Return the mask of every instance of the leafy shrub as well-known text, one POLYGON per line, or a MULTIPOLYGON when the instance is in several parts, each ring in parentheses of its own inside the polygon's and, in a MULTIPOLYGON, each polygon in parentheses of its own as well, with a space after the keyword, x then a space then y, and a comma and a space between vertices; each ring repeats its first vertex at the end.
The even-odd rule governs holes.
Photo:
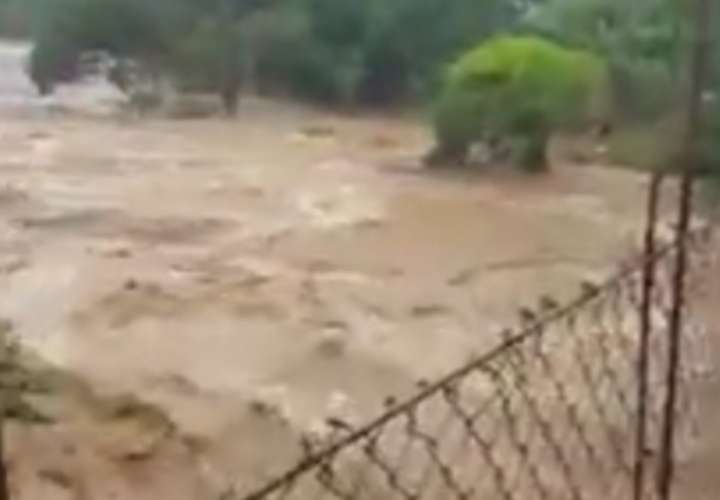
POLYGON ((520 7, 505 0, 295 0, 0 0, 0 17, 7 5, 20 6, 31 15, 37 50, 37 74, 42 74, 47 88, 65 79, 66 60, 88 50, 102 50, 116 57, 138 61, 157 72, 171 72, 184 89, 218 89, 228 99, 234 95, 242 77, 261 87, 279 90, 301 98, 331 104, 390 104, 404 98, 427 97, 442 73, 442 68, 448 59, 509 25, 518 15, 520 7), (61 50, 48 45, 59 42, 65 48, 61 50))
POLYGON ((289 7, 284 7, 271 11, 262 13, 247 19, 245 34, 249 39, 247 44, 251 52, 248 57, 254 61, 256 80, 265 93, 279 92, 310 101, 337 104, 348 104, 354 101, 361 72, 361 66, 357 53, 351 49, 334 47, 321 43, 313 33, 309 17, 301 10, 289 7))
POLYGON ((312 37, 307 17, 298 11, 287 10, 263 15, 261 20, 254 20, 258 34, 253 41, 255 68, 257 80, 264 91, 290 93, 308 97, 318 96, 332 92, 333 82, 329 74, 333 72, 328 54, 321 52, 312 37), (273 20, 273 15, 278 17, 273 20))
POLYGON ((365 39, 370 19, 370 10, 366 2, 360 2, 356 0, 306 0, 306 7, 313 37, 327 46, 346 48, 355 47, 361 45, 365 39))
POLYGON ((545 147, 552 131, 558 128, 579 125, 593 116, 600 115, 607 110, 609 101, 606 69, 602 60, 590 53, 568 49, 546 40, 534 37, 500 37, 479 46, 464 55, 449 69, 443 91, 435 107, 434 121, 439 150, 447 150, 453 156, 462 157, 471 143, 492 136, 506 136, 515 140, 521 165, 530 169, 545 169, 545 147))
POLYGON ((198 23, 188 37, 177 42, 171 58, 174 71, 180 82, 182 90, 218 93, 222 99, 226 112, 232 114, 237 111, 239 91, 241 87, 244 66, 242 44, 239 29, 234 23, 219 19, 207 18, 198 23))
POLYGON ((630 3, 619 0, 547 0, 543 2, 535 2, 527 11, 521 23, 526 30, 544 35, 571 45, 594 51, 606 59, 618 104, 619 118, 631 121, 653 120, 665 114, 674 111, 675 91, 679 86, 673 76, 678 74, 681 53, 685 52, 684 43, 687 27, 685 22, 687 5, 669 0, 646 0, 630 3))
POLYGON ((60 6, 48 20, 45 29, 56 35, 60 35, 73 42, 83 50, 104 50, 115 54, 133 56, 161 52, 165 46, 163 14, 152 7, 152 3, 141 0, 59 0, 60 6))
POLYGON ((57 83, 69 81, 78 76, 77 68, 78 60, 82 53, 95 50, 106 51, 117 56, 130 56, 147 59, 156 58, 166 50, 167 42, 159 11, 143 0, 57 0, 55 8, 49 10, 38 27, 30 63, 29 73, 41 93, 50 92, 57 83))
POLYGON ((215 51, 219 49, 214 33, 216 28, 215 23, 204 19, 184 40, 179 41, 173 49, 170 64, 177 79, 179 87, 184 91, 193 92, 209 91, 215 84, 221 69, 218 59, 214 55, 215 51))
POLYGON ((407 98, 427 97, 427 89, 436 79, 447 59, 510 23, 508 3, 504 0, 399 0, 391 2, 379 0, 287 0, 258 11, 244 22, 243 30, 251 41, 248 45, 254 73, 262 88, 280 90, 298 97, 331 104, 391 104, 407 98))
POLYGON ((613 61, 610 65, 611 82, 613 86, 613 92, 618 104, 617 108, 625 119, 631 121, 654 121, 672 109, 677 97, 676 83, 668 65, 658 60, 637 58, 635 59, 625 58, 620 60, 613 61))
POLYGON ((58 83, 73 81, 78 75, 78 58, 81 50, 70 40, 57 36, 42 39, 38 42, 31 53, 28 70, 30 78, 41 95, 50 94, 58 83))
POLYGON ((413 68, 408 51, 399 44, 393 43, 390 39, 395 35, 387 34, 368 43, 365 50, 363 65, 364 71, 362 80, 359 84, 359 97, 364 103, 373 104, 385 104, 400 100, 410 94, 413 68))

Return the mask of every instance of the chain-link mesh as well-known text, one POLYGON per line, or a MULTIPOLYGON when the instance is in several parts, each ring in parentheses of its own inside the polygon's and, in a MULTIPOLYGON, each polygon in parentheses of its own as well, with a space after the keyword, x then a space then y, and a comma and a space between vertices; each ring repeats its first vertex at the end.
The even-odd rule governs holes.
MULTIPOLYGON (((565 308, 546 298, 536 310, 526 310, 518 333, 505 332, 501 346, 434 384, 421 384, 415 396, 404 402, 388 401, 385 413, 366 427, 355 429, 334 423, 331 444, 320 450, 305 442, 305 458, 285 475, 243 498, 247 500, 321 500, 423 500, 554 500, 627 499, 632 497, 636 449, 634 436, 637 424, 637 366, 643 262, 624 267, 614 278, 601 286, 585 283, 578 299, 565 308)), ((663 386, 667 365, 667 335, 676 247, 670 243, 651 256, 658 271, 652 298, 653 331, 649 348, 648 438, 644 458, 651 467, 656 460, 665 394, 663 386)), ((680 378, 683 389, 709 372, 704 330, 690 308, 684 328, 685 360, 680 378)), ((703 293, 700 286, 709 266, 710 231, 698 230, 687 243, 691 261, 687 294, 703 293)), ((688 397, 693 391, 682 390, 677 439, 679 453, 686 453, 697 443, 696 407, 688 397)), ((650 480, 647 495, 653 496, 650 480)))

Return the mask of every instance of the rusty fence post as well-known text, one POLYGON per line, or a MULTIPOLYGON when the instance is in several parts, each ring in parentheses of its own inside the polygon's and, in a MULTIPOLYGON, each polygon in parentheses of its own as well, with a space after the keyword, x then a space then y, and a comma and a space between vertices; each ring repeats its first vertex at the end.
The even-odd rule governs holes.
MULTIPOLYGON (((0 377, 0 500, 10 500, 8 465, 6 453, 6 421, 8 398, 5 388, 6 380, 0 377)), ((0 361, 7 362, 6 356, 9 357, 8 341, 3 331, 0 331, 0 361)), ((3 328, 0 325, 0 330, 3 328)))
MULTIPOLYGON (((5 421, 4 416, 0 415, 0 500, 10 500, 10 496, 8 480, 7 467, 5 453, 5 441, 4 437, 5 429, 5 421)), ((0 408, 4 409, 4 405, 0 405, 0 408)))
POLYGON ((681 368, 682 334, 684 318, 687 265, 687 237, 689 230, 689 224, 693 183, 691 175, 685 175, 682 181, 682 199, 676 239, 676 256, 672 287, 672 308, 670 314, 668 334, 668 356, 667 371, 665 379, 666 395, 663 411, 663 419, 661 435, 661 449, 658 476, 658 492, 660 500, 671 500, 675 468, 675 438, 677 397, 679 388, 679 375, 681 368))
POLYGON ((637 392, 636 439, 633 489, 634 493, 633 500, 640 500, 644 498, 646 479, 645 456, 647 445, 647 421, 649 373, 649 340, 652 333, 652 297, 655 286, 656 270, 656 231, 658 220, 659 193, 663 178, 662 173, 655 173, 651 177, 649 186, 643 256, 643 273, 639 322, 640 326, 640 333, 637 356, 637 392))
POLYGON ((683 158, 680 203, 677 225, 675 266, 672 284, 672 306, 670 314, 668 334, 668 362, 665 382, 666 386, 666 398, 663 410, 663 424, 661 436, 661 451, 658 472, 658 494, 660 500, 671 500, 675 475, 675 440, 676 418, 679 377, 682 359, 682 334, 686 300, 686 277, 688 269, 687 241, 690 228, 695 171, 698 163, 698 137, 702 132, 702 98, 708 73, 709 27, 711 15, 711 2, 707 0, 695 0, 695 40, 692 52, 692 65, 690 79, 691 86, 688 101, 683 149, 683 158))

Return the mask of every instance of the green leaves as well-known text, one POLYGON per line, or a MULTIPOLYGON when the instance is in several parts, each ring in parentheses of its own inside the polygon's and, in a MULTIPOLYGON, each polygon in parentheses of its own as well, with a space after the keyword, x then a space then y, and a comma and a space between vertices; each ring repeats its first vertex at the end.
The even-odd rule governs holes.
POLYGON ((618 108, 624 116, 634 118, 646 118, 666 112, 673 103, 673 95, 677 82, 673 81, 673 74, 677 74, 684 34, 688 30, 680 3, 673 0, 646 0, 630 2, 622 0, 547 0, 529 9, 522 22, 524 28, 576 47, 583 47, 603 55, 608 61, 615 85, 615 96, 619 101, 618 108))
POLYGON ((321 42, 340 48, 345 48, 364 44, 371 19, 365 2, 354 0, 306 0, 313 35, 321 42))
POLYGON ((600 90, 606 82, 605 66, 601 59, 589 53, 567 49, 545 40, 533 37, 501 37, 480 46, 459 59, 448 71, 447 92, 472 92, 486 96, 489 115, 506 115, 507 126, 512 127, 514 111, 523 116, 531 106, 548 121, 560 125, 567 122, 573 117, 586 112, 589 97, 600 90))
POLYGON ((525 141, 525 159, 535 161, 540 157, 538 140, 544 145, 551 130, 580 123, 594 114, 601 114, 607 103, 605 96, 608 85, 606 65, 601 58, 589 52, 569 49, 544 39, 535 37, 505 37, 494 39, 468 52, 449 68, 445 87, 436 107, 435 116, 436 134, 440 143, 465 144, 484 139, 486 135, 514 136, 525 141))
POLYGON ((463 50, 512 25, 521 10, 517 1, 501 0, 269 0, 27 0, 46 3, 36 35, 37 47, 33 72, 40 88, 51 88, 55 83, 72 78, 68 69, 80 52, 91 49, 102 49, 118 56, 140 61, 155 71, 166 71, 177 77, 185 88, 213 88, 238 79, 239 73, 256 78, 260 85, 279 89, 301 97, 332 103, 388 103, 408 97, 428 96, 441 79, 445 64, 463 50))

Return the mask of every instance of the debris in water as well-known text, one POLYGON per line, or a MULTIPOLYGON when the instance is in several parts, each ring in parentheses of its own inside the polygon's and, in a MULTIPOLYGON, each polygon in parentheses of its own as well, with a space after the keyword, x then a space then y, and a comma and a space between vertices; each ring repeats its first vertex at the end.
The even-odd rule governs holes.
POLYGON ((383 134, 377 134, 372 137, 370 142, 371 146, 383 149, 387 149, 396 148, 400 146, 400 141, 396 138, 391 137, 383 134))
POLYGON ((580 285, 582 294, 586 297, 591 297, 595 296, 598 292, 600 288, 597 284, 589 280, 583 280, 580 285))
POLYGON ((346 351, 348 342, 346 329, 337 327, 326 327, 323 331, 317 347, 318 352, 329 357, 341 357, 346 351))
POLYGON ((102 253, 102 257, 103 256, 107 258, 118 259, 127 259, 133 256, 131 249, 125 248, 117 248, 115 249, 111 249, 106 251, 102 253))
POLYGON ((64 471, 59 470, 55 469, 40 469, 37 474, 39 478, 46 480, 63 489, 70 490, 73 486, 74 482, 70 475, 64 471))
POLYGON ((302 128, 301 131, 302 134, 308 137, 327 137, 335 135, 336 132, 333 126, 327 125, 317 124, 315 125, 310 125, 302 128))
POLYGON ((12 320, 5 318, 0 318, 0 336, 4 336, 10 333, 14 330, 14 325, 12 321, 12 320))
POLYGON ((252 399, 249 404, 249 407, 252 412, 260 416, 266 416, 274 412, 274 408, 268 402, 257 399, 252 399))
POLYGON ((476 278, 477 270, 472 268, 468 268, 470 269, 465 269, 459 272, 455 275, 448 279, 447 283, 452 286, 462 286, 466 285, 476 278))
POLYGON ((29 200, 29 196, 25 190, 18 187, 10 184, 6 184, 0 188, 0 204, 6 205, 10 205, 22 202, 29 200))
POLYGON ((353 432, 354 430, 351 424, 339 418, 330 417, 326 421, 327 425, 331 428, 338 431, 347 432, 353 432))
POLYGON ((33 131, 29 133, 28 132, 27 138, 33 140, 40 140, 47 139, 51 137, 51 134, 47 132, 43 131, 33 131))
POLYGON ((382 227, 384 225, 384 221, 380 218, 367 218, 369 219, 359 221, 354 225, 358 229, 374 229, 382 227))
POLYGON ((171 374, 162 375, 157 377, 152 380, 152 385, 162 387, 175 393, 190 397, 198 397, 202 395, 204 391, 199 385, 182 374, 170 373, 171 374))
POLYGON ((423 304, 412 307, 411 312, 412 316, 419 317, 427 317, 440 315, 449 313, 449 310, 447 306, 439 304, 423 304))
POLYGON ((134 279, 130 279, 126 281, 124 285, 124 289, 128 291, 133 291, 138 289, 139 287, 139 283, 134 279))
POLYGON ((546 312, 552 312, 557 310, 561 307, 558 301, 552 297, 546 294, 545 294, 540 297, 539 305, 540 309, 546 312))
POLYGON ((153 442, 148 441, 141 447, 139 446, 135 449, 127 452, 121 457, 124 459, 133 462, 147 460, 152 457, 155 453, 158 442, 153 442))
POLYGON ((290 135, 290 142, 298 144, 306 144, 315 141, 319 141, 321 140, 326 141, 334 138, 336 134, 335 130, 332 126, 316 125, 312 125, 300 129, 300 130, 290 135))
POLYGON ((334 319, 332 320, 328 320, 324 322, 324 326, 326 329, 330 329, 347 330, 349 327, 348 323, 343 320, 340 320, 334 319))
POLYGON ((126 394, 100 401, 100 407, 101 413, 107 420, 140 420, 152 425, 162 427, 169 430, 175 427, 165 412, 155 405, 144 402, 133 395, 126 394))
POLYGON ((257 416, 265 418, 272 418, 286 425, 291 421, 287 400, 287 387, 279 385, 278 386, 262 387, 257 390, 251 397, 248 404, 250 411, 257 416))
POLYGON ((518 308, 518 314, 520 318, 523 323, 531 323, 536 322, 538 318, 536 312, 529 308, 525 307, 518 308))

